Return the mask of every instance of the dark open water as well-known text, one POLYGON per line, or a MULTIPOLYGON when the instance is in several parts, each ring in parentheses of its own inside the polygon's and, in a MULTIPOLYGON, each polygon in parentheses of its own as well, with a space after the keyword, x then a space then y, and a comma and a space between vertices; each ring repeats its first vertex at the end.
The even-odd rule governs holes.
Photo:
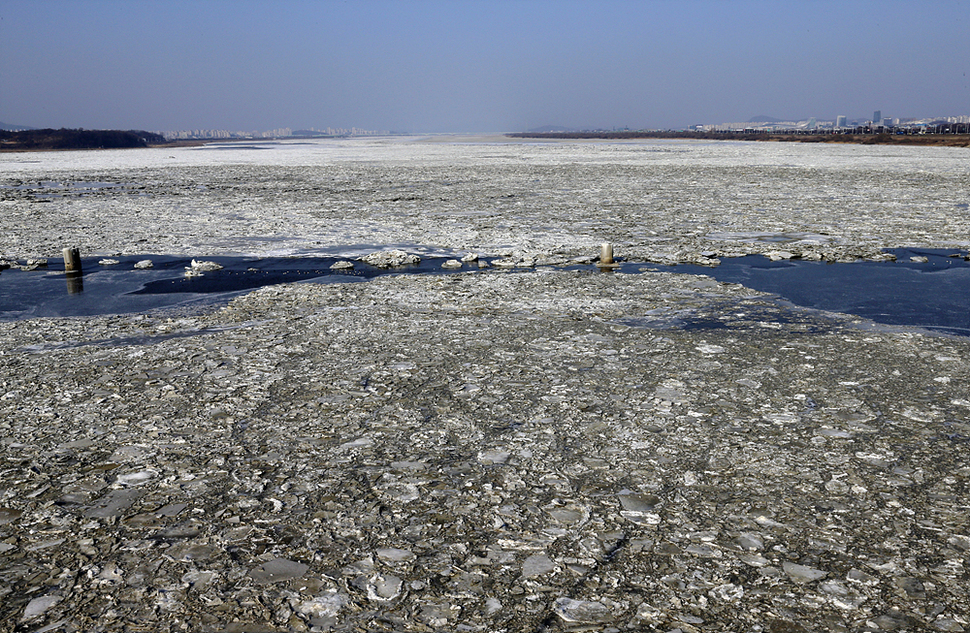
MULTIPOLYGON (((204 273, 202 277, 183 276, 192 259, 162 256, 121 257, 117 266, 98 266, 98 258, 82 259, 84 275, 75 279, 65 278, 62 262, 52 262, 51 268, 28 272, 7 269, 0 274, 0 321, 49 316, 81 316, 138 312, 174 306, 189 307, 226 301, 233 295, 265 285, 302 281, 333 283, 359 281, 383 274, 445 274, 441 258, 425 259, 420 265, 384 270, 357 263, 352 271, 334 271, 329 268, 338 259, 328 257, 278 258, 206 257, 224 266, 223 270, 204 273), (134 262, 150 258, 155 266, 148 270, 133 270, 134 262)), ((753 289, 773 293, 794 304, 808 308, 852 314, 883 324, 926 328, 970 337, 970 263, 954 251, 918 249, 893 249, 897 262, 822 263, 796 260, 773 262, 759 255, 724 260, 715 268, 686 265, 672 267, 637 263, 623 264, 618 272, 635 273, 645 268, 689 274, 704 274, 721 281, 742 284, 753 289), (911 256, 924 256, 929 260, 923 263, 909 261, 911 256)))
POLYGON ((797 306, 856 315, 882 324, 925 328, 970 337, 970 264, 956 251, 921 249, 887 249, 898 257, 896 262, 879 262, 831 263, 794 260, 773 262, 762 256, 723 259, 720 266, 713 268, 689 265, 669 267, 657 266, 658 270, 707 275, 723 282, 737 283, 756 290, 776 294, 797 306), (923 256, 929 260, 925 263, 909 261, 912 256, 923 256))

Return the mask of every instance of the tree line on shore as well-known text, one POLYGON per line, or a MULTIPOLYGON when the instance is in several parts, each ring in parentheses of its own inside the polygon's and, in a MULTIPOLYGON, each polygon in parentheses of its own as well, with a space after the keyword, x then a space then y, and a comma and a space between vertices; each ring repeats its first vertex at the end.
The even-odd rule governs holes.
POLYGON ((60 128, 62 129, 41 129, 10 131, 0 129, 0 149, 21 151, 29 150, 96 149, 136 148, 165 143, 164 137, 160 134, 138 130, 93 130, 60 128))

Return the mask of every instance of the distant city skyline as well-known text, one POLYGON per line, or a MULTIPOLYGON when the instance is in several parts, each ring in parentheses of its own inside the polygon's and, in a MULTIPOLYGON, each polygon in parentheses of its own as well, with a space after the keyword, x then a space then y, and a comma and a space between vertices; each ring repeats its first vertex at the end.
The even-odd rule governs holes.
MULTIPOLYGON (((844 114, 828 119, 820 119, 815 117, 782 119, 765 115, 757 115, 745 121, 737 122, 704 123, 678 128, 633 128, 629 126, 617 126, 606 128, 592 126, 569 128, 562 126, 544 126, 522 130, 506 130, 502 132, 523 132, 541 130, 553 131, 642 130, 684 130, 729 131, 751 130, 774 131, 790 129, 839 129, 871 125, 913 127, 934 125, 943 123, 960 124, 970 124, 970 115, 946 116, 936 116, 917 118, 882 117, 882 110, 875 110, 871 118, 850 118, 844 114)), ((232 130, 225 128, 198 128, 182 130, 148 130, 162 135, 171 140, 255 138, 283 138, 292 136, 355 137, 406 134, 413 134, 407 131, 375 130, 357 127, 339 128, 330 126, 318 127, 311 126, 299 129, 285 127, 266 130, 232 130)), ((23 126, 0 121, 0 129, 34 128, 39 126, 23 126)))
POLYGON ((113 0, 4 0, 0 12, 0 120, 23 126, 175 130, 203 129, 262 130, 324 127, 411 132, 507 132, 552 125, 576 128, 682 129, 716 120, 743 121, 755 115, 864 118, 877 109, 896 118, 969 111, 970 12, 965 0, 930 0, 917 4, 895 0, 879 3, 857 0, 781 3, 764 0, 660 0, 587 2, 583 0, 279 0, 135 1, 113 0))
MULTIPOLYGON (((745 122, 729 123, 701 124, 678 129, 698 129, 716 131, 734 131, 744 129, 808 129, 843 128, 861 126, 873 123, 877 125, 897 125, 918 126, 942 122, 970 124, 970 115, 898 119, 880 118, 881 111, 875 111, 871 119, 851 118, 841 114, 830 120, 812 118, 783 120, 773 118, 772 122, 760 121, 763 125, 757 125, 754 119, 745 122), (882 121, 874 121, 878 117, 882 121)), ((223 129, 197 130, 159 131, 171 140, 201 138, 213 139, 224 138, 274 138, 292 136, 372 136, 407 133, 384 130, 367 130, 360 128, 312 128, 298 130, 287 128, 255 132, 233 131, 223 129)), ((586 128, 568 128, 576 131, 604 129, 600 128, 584 127, 586 128)), ((522 132, 530 130, 508 130, 505 132, 522 132)), ((629 126, 609 129, 631 129, 629 126)), ((565 129, 560 126, 546 126, 565 129)))
POLYGON ((948 116, 936 116, 917 118, 882 117, 882 110, 875 110, 870 118, 850 118, 841 114, 831 119, 820 119, 816 118, 762 121, 753 119, 742 122, 711 123, 692 126, 692 129, 715 131, 759 130, 763 131, 825 129, 845 129, 863 126, 916 128, 922 126, 933 126, 941 123, 958 124, 970 124, 970 115, 948 116))

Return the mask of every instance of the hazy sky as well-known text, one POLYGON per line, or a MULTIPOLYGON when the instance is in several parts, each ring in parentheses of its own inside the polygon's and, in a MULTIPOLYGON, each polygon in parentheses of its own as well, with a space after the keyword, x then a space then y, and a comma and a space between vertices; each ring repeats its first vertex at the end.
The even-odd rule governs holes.
POLYGON ((877 108, 890 118, 970 114, 970 0, 872 1, 634 0, 304 0, 4 0, 0 5, 0 122, 38 127, 256 130, 334 126, 416 132, 507 132, 543 126, 682 128, 692 124, 744 121, 761 114, 782 118, 869 118, 877 108))

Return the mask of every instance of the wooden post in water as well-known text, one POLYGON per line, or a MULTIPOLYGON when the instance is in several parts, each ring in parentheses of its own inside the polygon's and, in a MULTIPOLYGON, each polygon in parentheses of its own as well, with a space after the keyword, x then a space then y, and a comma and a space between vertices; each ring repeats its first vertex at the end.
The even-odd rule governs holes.
POLYGON ((599 261, 599 265, 611 265, 614 263, 613 254, 613 245, 610 243, 603 243, 601 247, 601 253, 599 261))
POLYGON ((78 248, 69 248, 63 248, 64 262, 68 293, 71 294, 79 294, 83 292, 83 288, 82 267, 78 248))
POLYGON ((80 274, 82 270, 81 262, 78 248, 69 248, 63 248, 63 254, 65 269, 65 273, 69 274, 80 274))

